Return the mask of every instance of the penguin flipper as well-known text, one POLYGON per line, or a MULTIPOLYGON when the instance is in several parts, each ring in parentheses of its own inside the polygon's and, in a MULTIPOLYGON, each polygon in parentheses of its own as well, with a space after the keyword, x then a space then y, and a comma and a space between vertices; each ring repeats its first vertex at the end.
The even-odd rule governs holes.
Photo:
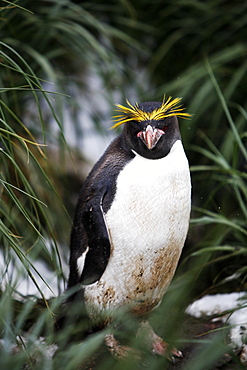
POLYGON ((107 266, 111 250, 111 245, 107 227, 104 216, 110 208, 115 195, 116 185, 116 180, 119 173, 128 161, 130 161, 135 155, 130 151, 124 150, 121 145, 121 137, 119 136, 112 142, 98 162, 96 163, 84 184, 78 201, 71 236, 70 273, 68 287, 71 287, 79 282, 84 285, 88 285, 93 283, 100 279, 107 266), (80 267, 77 265, 80 261, 80 267), (118 150, 121 146, 121 151, 118 150))
POLYGON ((89 285, 99 280, 106 268, 110 254, 110 242, 107 227, 105 223, 104 215, 102 207, 102 193, 97 196, 92 196, 86 197, 86 202, 83 195, 80 201, 71 235, 70 273, 68 285, 69 288, 78 283, 85 285, 89 285))
POLYGON ((102 206, 102 198, 97 197, 97 198, 94 197, 91 202, 88 202, 86 206, 82 215, 82 222, 86 232, 87 236, 87 242, 88 248, 86 252, 85 262, 84 267, 79 280, 83 285, 91 284, 99 280, 106 268, 110 255, 110 250, 111 246, 108 232, 104 217, 102 206))

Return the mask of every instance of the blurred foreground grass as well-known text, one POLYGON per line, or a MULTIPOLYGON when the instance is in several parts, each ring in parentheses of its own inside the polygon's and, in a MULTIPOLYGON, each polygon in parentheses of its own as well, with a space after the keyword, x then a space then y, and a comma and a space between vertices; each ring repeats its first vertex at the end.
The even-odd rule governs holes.
MULTIPOLYGON (((187 123, 181 123, 182 136, 191 166, 193 189, 193 208, 190 232, 176 276, 161 306, 149 318, 159 334, 180 349, 189 344, 183 330, 184 310, 195 297, 208 293, 246 289, 247 217, 247 161, 246 43, 247 4, 240 1, 232 2, 219 0, 193 3, 156 1, 133 4, 127 1, 90 2, 46 0, 25 1, 2 1, 0 11, 0 151, 1 158, 0 199, 1 292, 0 303, 0 363, 5 368, 75 369, 92 354, 99 354, 105 332, 96 333, 82 343, 80 334, 88 324, 81 313, 80 302, 69 309, 69 324, 60 332, 53 332, 53 326, 65 298, 59 294, 64 291, 71 219, 75 202, 87 165, 80 139, 84 137, 90 121, 96 132, 105 132, 105 127, 109 127, 114 103, 121 103, 126 98, 135 101, 162 99, 164 93, 175 96, 183 96, 185 106, 195 116, 187 123), (50 285, 41 265, 53 275, 52 287, 57 287, 52 299, 47 300, 42 283, 50 285), (28 280, 34 288, 35 296, 28 296, 23 292, 21 283, 28 280), (60 347, 54 359, 47 356, 47 347, 54 342, 60 347), (65 129, 67 124, 78 140, 75 145, 70 145, 65 129), (85 120, 81 120, 81 111, 87 112, 85 120), (41 337, 45 338, 43 342, 36 342, 41 337)), ((227 350, 227 330, 221 330, 218 335, 204 342, 201 353, 196 354, 193 364, 184 365, 184 369, 207 369, 227 350)), ((114 329, 123 341, 139 348, 142 344, 133 334, 137 320, 121 312, 118 319, 123 322, 125 330, 114 329)), ((117 362, 108 356, 100 360, 100 368, 137 368, 136 360, 117 362)), ((154 369, 168 367, 167 360, 146 353, 140 367, 154 369)))

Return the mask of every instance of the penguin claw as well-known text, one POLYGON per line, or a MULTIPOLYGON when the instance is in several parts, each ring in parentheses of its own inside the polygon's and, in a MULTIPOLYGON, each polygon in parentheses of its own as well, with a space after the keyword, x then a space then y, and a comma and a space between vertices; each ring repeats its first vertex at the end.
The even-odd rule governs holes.
POLYGON ((172 351, 173 356, 175 356, 179 358, 183 358, 184 357, 182 352, 177 349, 178 348, 173 348, 172 351))
POLYGON ((183 353, 175 348, 173 348, 171 352, 173 355, 174 356, 179 358, 183 358, 183 353))
POLYGON ((165 342, 160 338, 157 339, 157 340, 152 343, 152 353, 155 354, 162 356, 166 356, 171 362, 175 362, 175 358, 174 357, 178 358, 182 358, 183 356, 182 352, 176 349, 177 348, 172 348, 170 351, 168 348, 168 344, 165 342))
POLYGON ((173 348, 170 352, 170 356, 169 354, 168 359, 173 363, 171 364, 175 364, 177 361, 177 359, 179 359, 183 358, 183 356, 182 352, 178 350, 175 348, 173 348))

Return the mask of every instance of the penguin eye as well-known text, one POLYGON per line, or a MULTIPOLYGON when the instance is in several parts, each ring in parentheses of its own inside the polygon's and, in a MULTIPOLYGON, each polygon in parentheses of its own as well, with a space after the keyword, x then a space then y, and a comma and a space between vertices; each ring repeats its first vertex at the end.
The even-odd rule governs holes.
POLYGON ((164 132, 167 131, 169 124, 168 126, 167 122, 164 122, 164 119, 163 121, 159 121, 157 125, 156 126, 157 128, 163 130, 164 132))

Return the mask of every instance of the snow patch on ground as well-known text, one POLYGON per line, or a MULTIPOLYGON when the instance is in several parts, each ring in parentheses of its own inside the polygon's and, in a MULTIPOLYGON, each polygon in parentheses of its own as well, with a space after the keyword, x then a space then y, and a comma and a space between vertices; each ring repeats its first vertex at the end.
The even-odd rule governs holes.
POLYGON ((247 296, 246 292, 238 292, 240 293, 221 294, 211 295, 207 295, 196 301, 189 306, 186 311, 188 314, 196 318, 200 318, 204 316, 209 316, 220 315, 217 319, 222 321, 231 326, 230 333, 231 346, 236 350, 241 350, 241 355, 240 357, 242 362, 247 363, 247 296), (233 310, 233 312, 225 312, 233 310))
MULTIPOLYGON (((47 299, 60 295, 65 289, 65 283, 63 279, 58 277, 55 267, 53 269, 48 266, 41 260, 30 260, 35 269, 34 269, 29 265, 32 276, 36 283, 31 279, 25 267, 18 257, 14 252, 10 251, 7 257, 0 253, 0 289, 4 291, 9 284, 14 289, 17 294, 13 296, 20 301, 22 296, 24 300, 26 296, 42 297, 37 287, 38 286, 43 295, 47 299)), ((68 264, 64 262, 63 264, 63 268, 65 276, 68 276, 68 264)))
POLYGON ((187 309, 187 313, 194 317, 199 318, 203 316, 210 316, 220 314, 225 311, 231 310, 241 306, 244 302, 240 299, 247 293, 243 292, 238 293, 222 294, 211 295, 207 295, 196 301, 191 304, 187 309))
MULTIPOLYGON (((31 351, 29 347, 29 356, 32 361, 32 365, 36 366, 41 364, 42 359, 52 359, 54 355, 58 348, 59 347, 55 344, 47 344, 45 338, 43 337, 39 337, 32 345, 31 351)), ((5 340, 0 339, 0 348, 4 348, 5 350, 9 352, 9 351, 13 353, 13 355, 21 351, 21 348, 25 347, 27 348, 29 344, 28 339, 23 336, 19 336, 16 338, 16 342, 15 344, 11 344, 9 343, 5 340)))

